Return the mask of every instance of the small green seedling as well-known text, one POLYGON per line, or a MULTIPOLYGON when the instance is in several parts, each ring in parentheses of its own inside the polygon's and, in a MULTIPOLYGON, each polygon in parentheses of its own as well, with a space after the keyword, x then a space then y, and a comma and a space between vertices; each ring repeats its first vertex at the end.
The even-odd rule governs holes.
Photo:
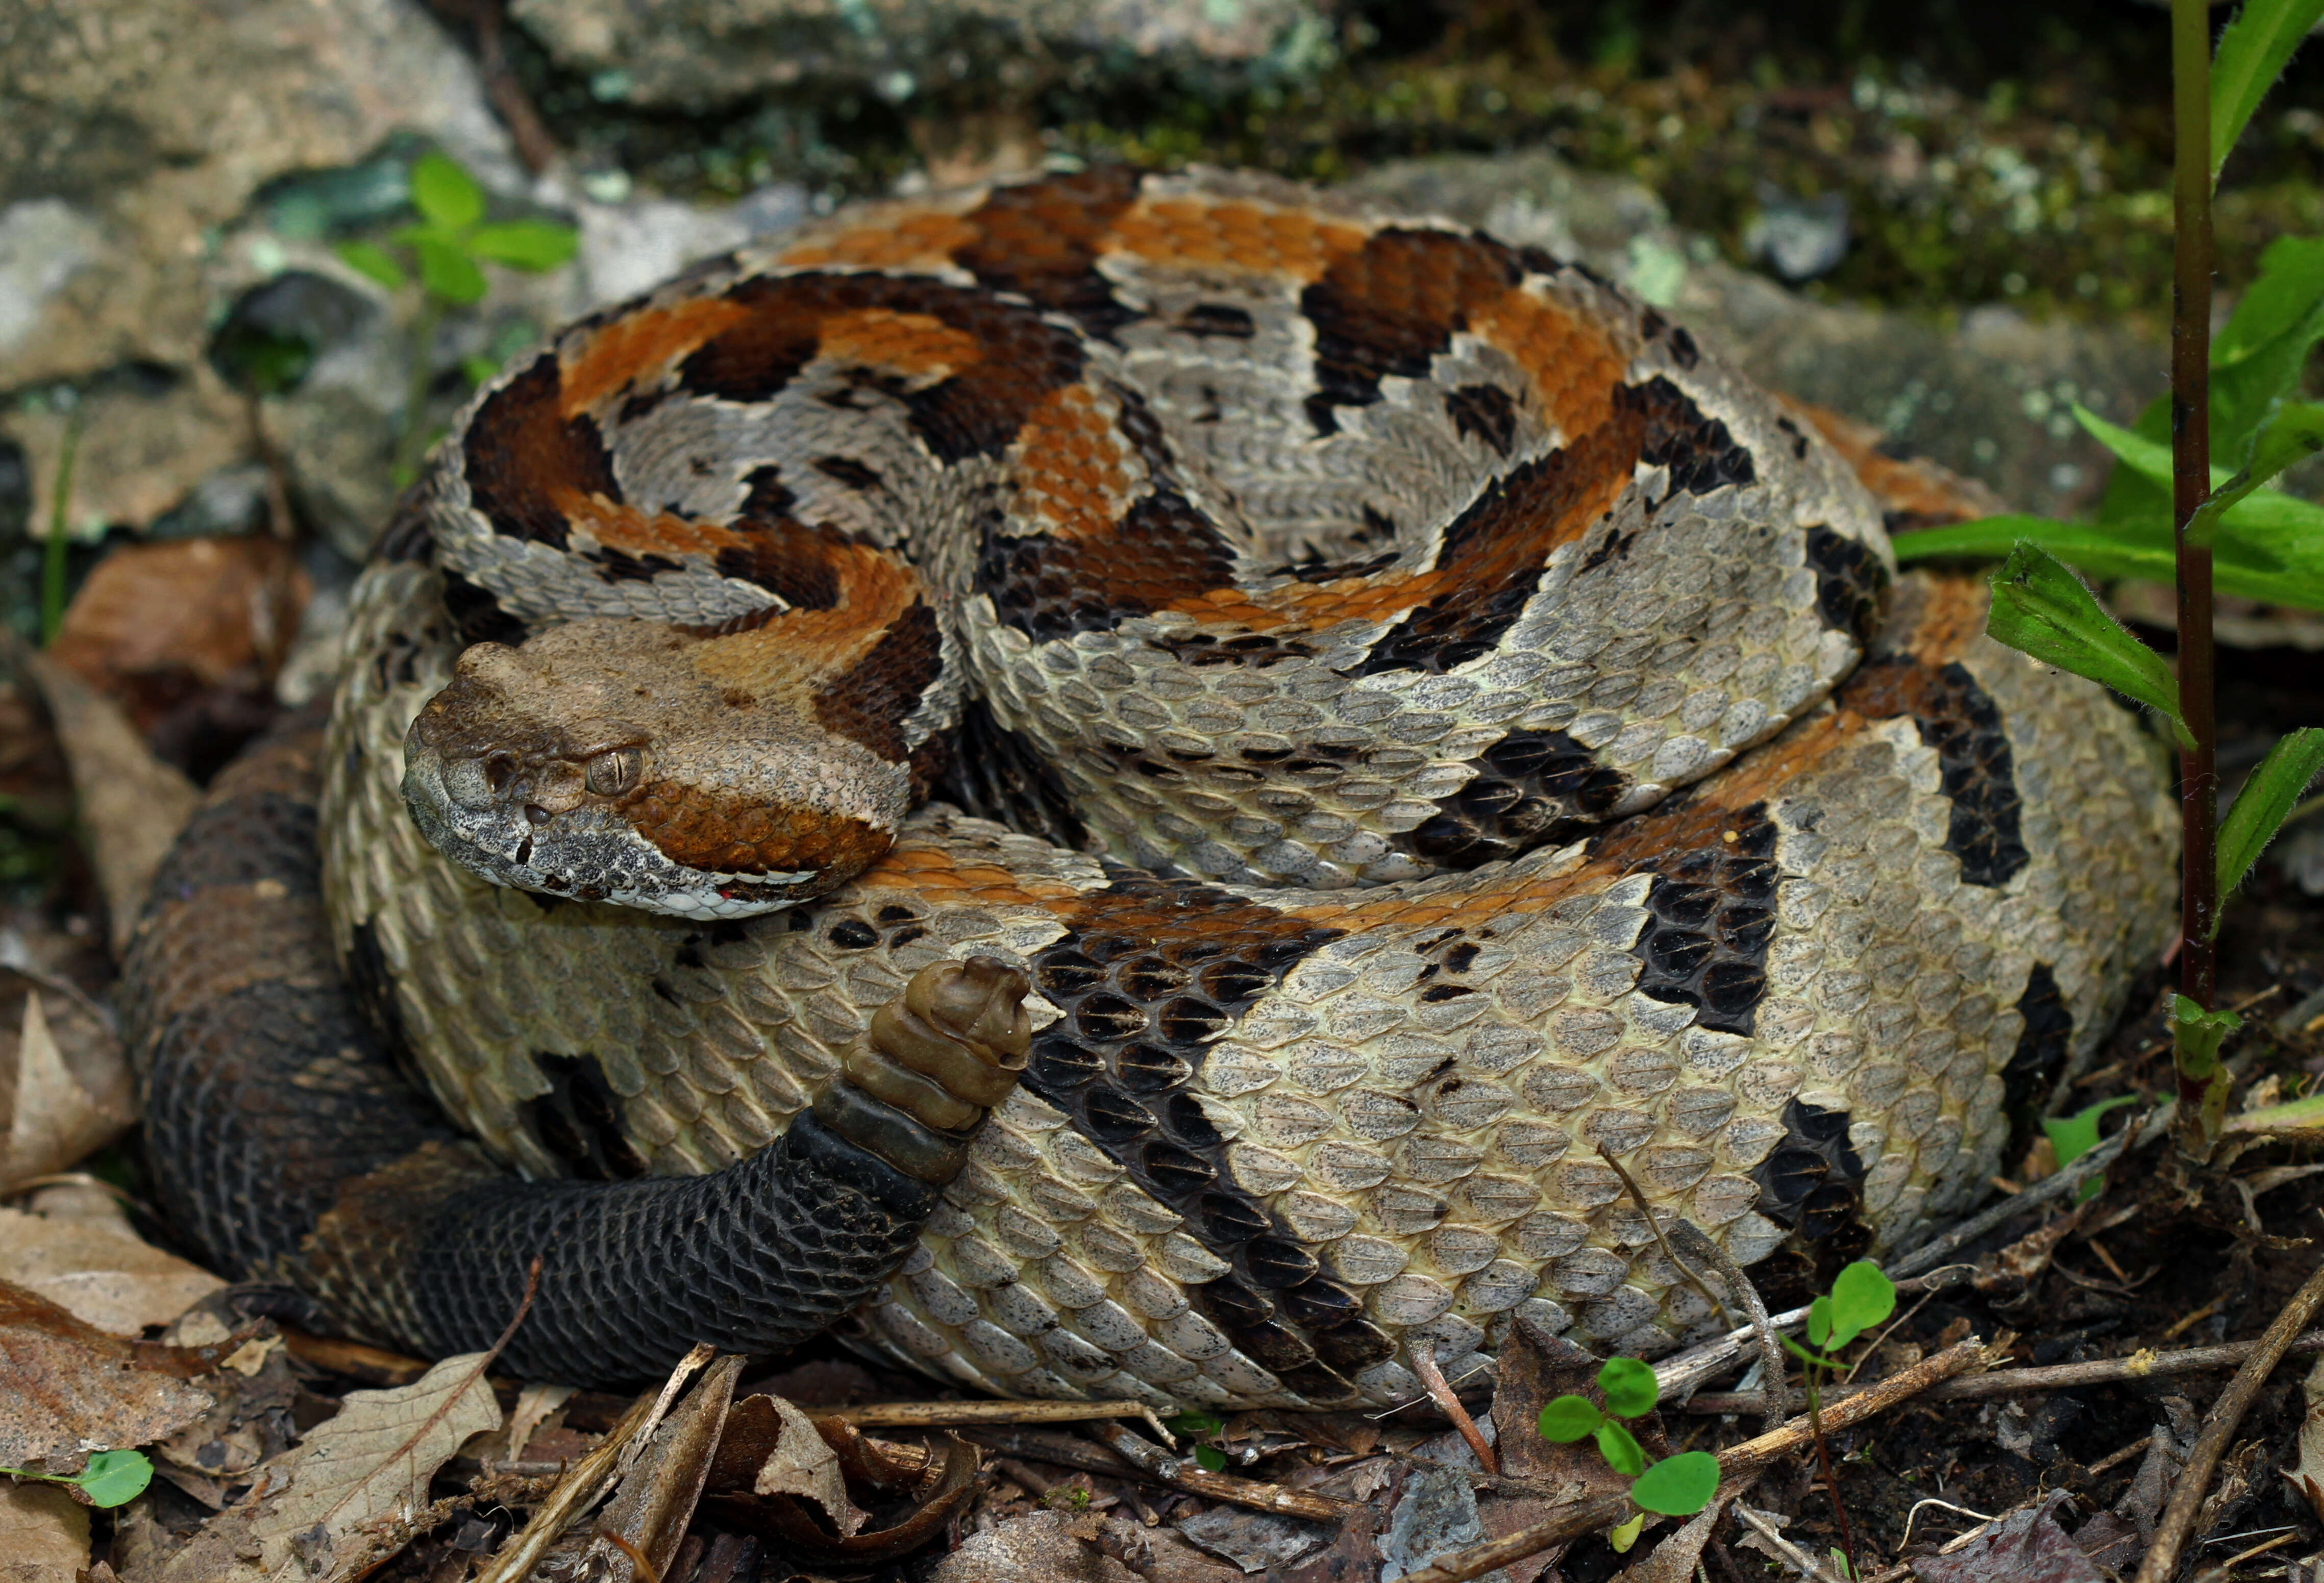
MULTIPOLYGON (((2070 1117, 2044 1118, 2041 1124, 2052 1145, 2058 1166, 2062 1168, 2090 1152, 2098 1144, 2100 1118, 2112 1109, 2135 1102, 2135 1096, 2121 1096, 2091 1105, 2070 1117)), ((2086 1201, 2098 1195, 2102 1183, 2094 1177, 2081 1186, 2077 1201, 2086 1201)))
POLYGON ((1835 1278, 1831 1292, 1812 1299, 1805 1326, 1807 1344, 1782 1336, 1783 1346, 1804 1362, 1803 1381, 1819 1460, 1844 1544, 1835 1551, 1843 1577, 1855 1578, 1852 1539, 1833 1475, 1821 1420, 1820 1388, 1824 1372, 1843 1367, 1837 1354, 1875 1326, 1886 1322, 1895 1310, 1897 1293, 1894 1284, 1876 1264, 1859 1259, 1842 1269, 1835 1278))
MULTIPOLYGON (((1597 1383, 1605 1399, 1604 1410, 1582 1395, 1569 1394, 1552 1400, 1541 1412, 1537 1428, 1545 1439, 1565 1444, 1591 1437, 1609 1468, 1633 1480, 1629 1496, 1643 1513, 1685 1516, 1701 1512, 1715 1493, 1720 1477, 1717 1459, 1707 1452, 1689 1451, 1650 1463, 1636 1437, 1618 1420, 1638 1418, 1653 1410, 1659 1393, 1653 1368, 1635 1358, 1609 1358, 1598 1372, 1597 1383)), ((1634 1541, 1641 1516, 1614 1531, 1618 1550, 1628 1548, 1622 1539, 1622 1527, 1634 1541)))
MULTIPOLYGON (((1194 1411, 1182 1413, 1164 1421, 1167 1428, 1175 1435, 1196 1440, 1205 1440, 1220 1434, 1224 1427, 1223 1421, 1213 1414, 1194 1411)), ((1212 1472, 1222 1472, 1229 1463, 1225 1452, 1216 1445, 1196 1444, 1191 1453, 1199 1467, 1212 1472)))
POLYGON ((153 1477, 152 1464, 142 1451, 132 1450, 96 1451, 79 1473, 69 1476, 46 1475, 10 1467, 0 1467, 0 1475, 65 1486, 81 1503, 102 1509, 122 1506, 145 1491, 153 1477))
MULTIPOLYGON (((489 289, 482 265, 488 262, 534 273, 550 272, 571 261, 577 250, 578 233, 572 225, 540 219, 486 222, 486 195, 470 173, 446 154, 431 151, 415 161, 410 173, 410 196, 421 220, 394 231, 388 240, 408 253, 410 266, 388 247, 368 241, 345 241, 335 249, 343 263, 392 290, 403 290, 416 273, 423 303, 414 326, 413 367, 394 464, 398 483, 410 483, 426 444, 425 406, 434 373, 432 360, 437 330, 447 309, 474 306, 489 289)), ((471 383, 480 383, 495 371, 488 360, 468 359, 462 366, 471 383)))

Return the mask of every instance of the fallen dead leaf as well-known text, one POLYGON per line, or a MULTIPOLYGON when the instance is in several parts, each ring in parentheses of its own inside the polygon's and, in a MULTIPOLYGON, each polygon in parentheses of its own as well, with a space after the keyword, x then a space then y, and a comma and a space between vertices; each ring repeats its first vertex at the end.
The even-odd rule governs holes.
POLYGON ((199 1267, 154 1247, 139 1238, 117 1210, 108 1216, 53 1215, 0 1210, 0 1280, 11 1281, 57 1303, 108 1335, 134 1339, 149 1325, 166 1324, 226 1283, 199 1267))
POLYGON ((2304 1380, 2305 1416, 2297 1435, 2295 1466, 2283 1476, 2300 1492, 2320 1518, 2324 1518, 2324 1359, 2319 1359, 2304 1380))
POLYGON ((116 953, 124 949, 155 871, 199 798, 197 787, 183 773, 156 758, 121 708, 74 671, 30 649, 11 634, 0 634, 0 654, 42 688, 57 736, 71 770, 85 845, 108 908, 111 940, 116 953))
POLYGON ((786 1399, 770 1398, 779 1425, 776 1440, 752 1478, 752 1493, 761 1496, 788 1495, 818 1506, 825 1521, 843 1537, 851 1537, 862 1529, 868 1514, 849 1500, 837 1453, 823 1440, 805 1413, 786 1399))
POLYGON ((973 1535, 936 1566, 929 1583, 998 1583, 1001 1578, 1033 1583, 1142 1583, 1136 1574, 1072 1531, 1074 1520, 1060 1514, 1045 1512, 1010 1518, 988 1532, 973 1535))
POLYGON ((21 1468, 46 1462, 54 1472, 86 1451, 141 1446, 165 1438, 208 1410, 213 1399, 181 1377, 200 1368, 177 1349, 127 1341, 106 1334, 37 1293, 0 1280, 0 1465, 21 1468))
POLYGON ((12 1196, 32 1179, 61 1172, 125 1132, 138 1118, 132 1082, 117 1035, 97 1009, 68 985, 9 968, 0 968, 0 1196, 12 1196))
POLYGON ((67 611, 49 656, 123 706, 135 728, 159 752, 201 775, 202 765, 186 763, 186 752, 227 747, 263 724, 272 707, 272 680, 298 630, 300 615, 313 590, 290 544, 269 537, 242 536, 151 541, 117 546, 93 568, 67 611))
MULTIPOLYGON (((578 1576, 621 1583, 667 1576, 685 1539, 728 1414, 733 1386, 745 1360, 728 1355, 712 1365, 682 1404, 658 1428, 644 1451, 628 1471, 595 1527, 595 1536, 578 1563, 578 1576)), ((822 1444, 801 1418, 804 1435, 822 1444)))
POLYGON ((2049 1500, 2010 1514, 1952 1553, 1915 1559, 1912 1569, 1922 1583, 2107 1583, 2107 1576, 2070 1539, 2051 1515, 2055 1505, 2070 1498, 2060 1493, 2049 1500))
POLYGON ((907 1463, 891 1457, 853 1425, 835 1416, 804 1421, 835 1459, 832 1466, 843 1482, 835 1498, 854 1513, 853 1532, 840 1532, 849 1518, 833 1506, 818 1459, 797 1435, 795 1404, 761 1394, 733 1404, 709 1473, 702 1507, 724 1523, 773 1538, 806 1553, 861 1565, 901 1555, 937 1534, 972 1497, 981 1459, 976 1449, 947 1432, 926 1460, 907 1463))
POLYGON ((281 1581, 327 1574, 351 1575, 368 1560, 384 1559, 410 1537, 401 1527, 428 1505, 428 1485, 436 1471, 472 1433, 500 1429, 504 1419, 484 1374, 487 1354, 467 1354, 441 1360, 413 1384, 394 1390, 350 1392, 337 1415, 309 1431, 301 1444, 267 1469, 277 1492, 266 1497, 251 1522, 264 1574, 281 1581))
POLYGON ((90 1525, 88 1511, 56 1486, 38 1484, 0 1485, 0 1583, 76 1583, 89 1567, 90 1525))

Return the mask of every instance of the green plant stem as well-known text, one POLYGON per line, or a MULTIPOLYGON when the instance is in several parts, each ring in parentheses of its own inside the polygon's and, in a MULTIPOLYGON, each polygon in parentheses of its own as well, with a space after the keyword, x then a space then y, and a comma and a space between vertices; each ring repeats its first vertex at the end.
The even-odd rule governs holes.
POLYGON ((433 349, 445 306, 431 293, 424 295, 420 312, 413 327, 411 367, 408 380, 402 425, 393 457, 393 475, 400 488, 415 480, 426 449, 428 395, 433 382, 433 349))
POLYGON ((67 411, 60 448, 42 558, 42 583, 41 610, 41 640, 43 647, 53 645, 60 630, 67 603, 69 502, 81 424, 81 406, 77 399, 67 411))
MULTIPOLYGON (((2181 950, 2181 992, 2207 1011, 2215 1007, 2217 953, 2212 925, 2219 902, 2216 876, 2217 796, 2211 547, 2190 535, 2188 527, 2209 489, 2209 362, 2212 241, 2209 133, 2209 23, 2206 0, 2172 0, 2175 268, 2172 336, 2172 433, 2177 593, 2178 679, 2181 711, 2190 741, 2181 752, 2183 864, 2181 950)), ((2228 1078, 2218 1062, 2197 1060, 2182 1039, 2178 1045, 2179 1145, 2191 1157, 2207 1160, 2218 1138, 2214 1124, 2228 1078)))

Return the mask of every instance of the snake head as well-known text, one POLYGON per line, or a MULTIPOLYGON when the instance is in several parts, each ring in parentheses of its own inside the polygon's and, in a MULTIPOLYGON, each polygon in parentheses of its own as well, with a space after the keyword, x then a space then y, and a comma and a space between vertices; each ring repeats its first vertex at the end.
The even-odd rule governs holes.
POLYGON ((423 705, 407 734, 402 792, 419 828, 441 854, 488 881, 513 888, 706 920, 770 911, 835 888, 884 854, 909 806, 909 773, 819 724, 774 677, 739 682, 705 661, 706 640, 659 623, 600 617, 549 629, 517 648, 479 643, 459 656, 452 683, 423 705))

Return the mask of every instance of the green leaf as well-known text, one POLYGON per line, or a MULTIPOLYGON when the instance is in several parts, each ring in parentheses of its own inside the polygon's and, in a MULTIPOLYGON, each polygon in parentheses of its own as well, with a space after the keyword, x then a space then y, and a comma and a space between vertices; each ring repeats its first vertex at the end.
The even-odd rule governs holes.
POLYGON ((1829 1558, 1837 1575, 1843 1579, 1854 1579, 1856 1575, 1845 1551, 1836 1545, 1829 1549, 1829 1558))
POLYGON ((1539 1432, 1545 1439, 1562 1443, 1575 1442, 1593 1433, 1605 1421, 1598 1406, 1581 1395, 1569 1394, 1555 1398, 1542 1409, 1538 1421, 1539 1432))
POLYGON ((2181 1069, 2198 1079, 2208 1074, 2225 1037, 2240 1026, 2241 1018, 2230 1010, 2205 1011, 2197 1002, 2181 993, 2172 995, 2172 1018, 2175 1045, 2180 1054, 2181 1069))
POLYGON ((1203 1468, 1214 1473, 1223 1471, 1229 1463, 1223 1450, 1207 1445, 1194 1447, 1193 1453, 1194 1459, 1203 1468))
MULTIPOLYGON (((2238 887, 2265 846, 2273 838, 2307 787, 2324 768, 2324 728, 2305 727, 2282 737, 2246 780, 2220 824, 2217 842, 2218 893, 2222 901, 2238 887)), ((2215 914, 2211 931, 2216 935, 2218 919, 2215 914)))
POLYGON ((2219 526, 2229 513, 2245 505, 2266 483, 2294 465, 2324 449, 2324 405, 2292 403, 2277 407, 2255 429, 2244 467, 2231 477, 2218 483, 2189 520, 2188 538, 2191 544, 2210 544, 2216 539, 2219 526))
POLYGON ((2220 168, 2264 96, 2282 73, 2292 51, 2324 14, 2324 0, 2247 0, 2219 38, 2211 78, 2210 152, 2211 176, 2215 183, 2220 168))
POLYGON ((472 386, 481 386, 489 381, 497 373, 500 365, 486 357, 471 355, 462 358, 460 364, 463 374, 472 386))
POLYGON ((1610 1527, 1607 1532, 1608 1545, 1618 1554, 1627 1553, 1635 1544, 1642 1529, 1646 1514, 1637 1512, 1629 1518, 1610 1527))
MULTIPOLYGON (((2172 482, 2172 448, 2167 441, 2159 442, 2102 419, 2078 402, 2070 409, 2078 422, 2122 462, 2142 476, 2169 490, 2172 482)), ((2213 466, 2213 483, 2225 480, 2226 469, 2213 466)))
POLYGON ((1810 1342, 1818 1348, 1829 1350, 1831 1346, 1834 1329, 1834 1318, 1831 1301, 1828 1295, 1819 1294, 1812 1300, 1804 1330, 1810 1342))
POLYGON ((560 267, 576 256, 579 233, 572 226, 543 220, 521 220, 478 226, 464 239, 471 253, 484 260, 532 272, 542 272, 560 267))
POLYGON ((153 1477, 153 1465, 143 1452, 133 1450, 115 1450, 93 1453, 82 1472, 73 1481, 92 1505, 103 1508, 121 1506, 144 1492, 153 1477))
POLYGON ((2182 744, 2190 741, 2180 710, 2175 679, 2161 658, 2108 616, 2075 575, 2043 549, 2020 542, 1995 577, 1987 632, 1997 640, 2048 663, 2098 682, 2165 715, 2182 744))
MULTIPOLYGON (((1803 1344, 1789 1335, 1779 1334, 1777 1339, 1784 1348, 1804 1362, 1816 1367, 1831 1367, 1834 1361, 1826 1355, 1803 1344)), ((1813 1302, 1811 1305, 1811 1324, 1813 1319, 1813 1302)), ((1814 1302, 1826 1302, 1821 1296, 1814 1302)), ((1829 1310, 1827 1305, 1827 1321, 1829 1310)))
POLYGON ((1620 1424, 1608 1421, 1601 1423, 1596 1431, 1596 1443, 1606 1462, 1616 1472, 1634 1477, 1640 1474, 1646 1466, 1643 1450, 1634 1436, 1620 1424))
MULTIPOLYGON (((2036 546, 2099 578, 2139 578, 2168 585, 2175 582, 2175 556, 2167 495, 2157 493, 2154 512, 2090 526, 2014 514, 1900 535, 1893 542, 1900 562, 2006 557, 2020 542, 2036 546)), ((2264 489, 2241 502, 2223 518, 2214 548, 2215 589, 2273 604, 2324 610, 2324 507, 2264 489)), ((2148 489, 2146 483, 2123 468, 2118 474, 2148 489)))
POLYGON ((375 244, 357 241, 338 243, 334 250, 337 256, 351 269, 391 290, 401 290, 407 282, 407 274, 391 253, 375 244))
POLYGON ((1597 1383, 1606 1397, 1606 1411, 1622 1417, 1633 1419, 1654 1410, 1659 1387, 1652 1367, 1635 1358, 1617 1358, 1608 1359, 1597 1375, 1597 1383))
POLYGON ((409 176, 413 204, 430 224, 449 232, 459 232, 476 223, 484 213, 485 195, 469 173, 458 163, 439 152, 430 151, 415 161, 409 176))
POLYGON ((1165 1424, 1174 1434, 1198 1439, 1218 1434, 1224 1428, 1223 1420, 1216 1415, 1197 1411, 1190 1411, 1165 1419, 1165 1424))
MULTIPOLYGON (((2313 347, 2324 335, 2324 238, 2281 238, 2263 253, 2260 276, 2242 297, 2226 326, 2214 339, 2209 403, 2212 446, 2216 456, 2243 463, 2249 437, 2275 403, 2294 391, 2313 347)), ((2167 434, 2167 410, 2163 423, 2153 427, 2157 435, 2167 434)))
MULTIPOLYGON (((2044 1118, 2041 1124, 2051 1143, 2058 1164, 2062 1168, 2089 1153, 2099 1141, 2099 1119, 2111 1109, 2135 1103, 2135 1096, 2121 1096, 2094 1104, 2068 1118, 2044 1118)), ((2086 1201, 2101 1192, 2102 1183, 2095 1176, 2083 1183, 2076 1201, 2086 1201)))
POLYGON ((453 305, 468 305, 484 298, 488 286, 480 270, 469 256, 457 247, 436 239, 423 239, 415 244, 421 282, 430 295, 453 305))
POLYGON ((1842 1269, 1834 1279, 1830 1302, 1834 1333, 1830 1348, 1843 1347, 1871 1328, 1886 1321, 1895 1311, 1896 1288, 1877 1265, 1868 1260, 1857 1260, 1842 1269))
POLYGON ((1718 1459, 1711 1453, 1697 1450, 1681 1453, 1654 1464, 1636 1479, 1629 1495, 1633 1502, 1646 1512, 1676 1516, 1692 1515, 1703 1510, 1716 1493, 1720 1473, 1718 1459))
POLYGON ((2059 1166, 2068 1165, 2089 1152, 2099 1142, 2099 1118, 2113 1109, 2137 1102, 2135 1096, 2121 1096, 2093 1104, 2068 1118, 2045 1118, 2041 1124, 2052 1145, 2059 1166))

